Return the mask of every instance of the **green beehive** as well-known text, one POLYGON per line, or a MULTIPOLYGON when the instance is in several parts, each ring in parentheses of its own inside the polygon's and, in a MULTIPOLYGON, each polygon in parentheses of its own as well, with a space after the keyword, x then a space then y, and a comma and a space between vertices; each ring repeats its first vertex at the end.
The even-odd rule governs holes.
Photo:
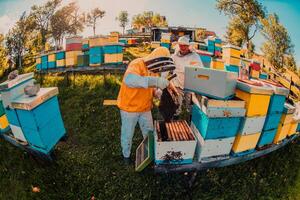
POLYGON ((78 66, 80 67, 89 66, 89 55, 78 55, 78 66))

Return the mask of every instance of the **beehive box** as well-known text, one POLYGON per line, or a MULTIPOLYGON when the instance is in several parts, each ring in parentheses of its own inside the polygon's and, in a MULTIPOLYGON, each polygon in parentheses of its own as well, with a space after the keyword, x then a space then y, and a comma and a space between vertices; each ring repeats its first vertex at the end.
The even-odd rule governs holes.
POLYGON ((26 96, 28 95, 23 95, 16 99, 12 102, 12 106, 16 111, 18 118, 22 128, 21 129, 28 143, 34 148, 45 153, 49 153, 59 141, 65 134, 65 130, 60 111, 57 96, 58 92, 58 88, 41 88, 41 89, 36 96, 32 97, 26 96))
POLYGON ((241 54, 241 48, 233 45, 226 45, 224 46, 223 47, 223 59, 227 57, 233 57, 240 58, 241 54))
POLYGON ((259 146, 259 148, 264 146, 267 145, 272 144, 274 139, 277 132, 277 128, 269 130, 263 130, 263 131, 260 137, 259 141, 257 145, 258 148, 259 146))
POLYGON ((120 43, 114 43, 107 45, 103 46, 103 53, 106 54, 119 54, 123 52, 123 45, 120 43))
POLYGON ((272 89, 254 81, 244 80, 242 81, 238 81, 237 84, 236 97, 240 98, 246 102, 246 116, 249 117, 262 116, 266 116, 267 114, 271 96, 273 94, 273 90, 272 89))
POLYGON ((190 67, 185 67, 185 75, 184 90, 190 91, 206 96, 217 99, 229 99, 233 97, 235 92, 237 78, 237 74, 230 72, 223 71, 211 69, 201 68, 193 66, 188 66, 190 67))
POLYGON ((47 64, 48 66, 48 55, 42 55, 41 58, 41 69, 44 70, 48 68, 47 64))
POLYGON ((241 102, 239 107, 231 108, 227 106, 221 107, 212 107, 208 106, 204 111, 196 104, 193 105, 192 112, 192 121, 201 134, 204 140, 211 139, 223 138, 234 137, 238 133, 240 124, 243 117, 245 113, 245 109, 241 105, 245 102, 241 102))
POLYGON ((167 47, 166 48, 170 49, 170 45, 171 47, 170 43, 161 43, 162 48, 163 47, 167 47))
POLYGON ((210 68, 218 70, 224 70, 225 69, 224 65, 224 61, 220 59, 212 59, 210 68))
POLYGON ((247 135, 251 134, 260 133, 262 132, 266 117, 264 116, 259 116, 257 117, 246 117, 243 119, 240 128, 241 126, 239 133, 242 135, 247 135))
POLYGON ((241 154, 241 153, 254 150, 259 140, 261 133, 256 133, 254 134, 250 134, 246 135, 238 134, 235 139, 232 149, 233 153, 236 154, 241 154))
POLYGON ((294 121, 290 124, 290 128, 287 135, 290 136, 294 135, 294 133, 295 135, 297 131, 298 121, 294 121))
POLYGON ((110 41, 108 37, 98 37, 96 38, 90 38, 89 41, 89 47, 94 47, 103 46, 110 43, 110 41))
POLYGON ((111 64, 119 64, 123 63, 123 54, 121 53, 117 54, 104 54, 104 63, 111 64))
POLYGON ((158 164, 192 164, 196 146, 196 141, 194 136, 188 124, 184 121, 172 121, 168 123, 161 121, 155 121, 154 141, 154 145, 155 163, 158 164))
POLYGON ((56 67, 59 68, 65 67, 66 63, 65 59, 60 59, 62 60, 57 60, 56 63, 56 67))
POLYGON ((85 55, 81 54, 83 55, 78 55, 78 59, 77 57, 78 63, 76 64, 80 67, 89 66, 89 55, 85 55))
POLYGON ((5 114, 3 114, 0 118, 0 134, 4 132, 8 129, 9 125, 8 119, 7 118, 5 114))
POLYGON ((191 125, 191 129, 192 129, 197 140, 197 143, 195 155, 196 160, 201 161, 207 160, 212 158, 215 159, 221 159, 225 157, 228 157, 231 151, 235 137, 224 138, 214 139, 210 139, 204 140, 201 134, 192 121, 191 125))
POLYGON ((292 124, 279 124, 278 129, 273 141, 274 144, 278 144, 279 143, 286 138, 289 132, 291 125, 292 124))
POLYGON ((231 65, 225 65, 226 72, 227 71, 237 73, 238 76, 239 72, 240 67, 239 66, 231 65))
POLYGON ((1 97, 3 104, 4 108, 11 107, 11 101, 12 101, 16 98, 24 94, 24 88, 29 85, 33 85, 34 83, 33 76, 35 75, 32 73, 27 73, 29 74, 18 75, 18 77, 12 80, 8 80, 0 84, 1 97))
POLYGON ((65 53, 67 52, 63 51, 60 51, 56 52, 56 60, 61 60, 65 59, 65 53))
POLYGON ((48 56, 48 62, 54 62, 56 60, 55 55, 55 53, 49 53, 48 56))
POLYGON ((264 130, 266 131, 267 130, 277 129, 281 119, 282 115, 282 113, 271 113, 273 114, 268 114, 266 118, 266 119, 263 129, 264 130))
POLYGON ((160 42, 152 41, 151 44, 151 49, 155 49, 159 47, 160 47, 160 42))
POLYGON ((78 62, 78 55, 82 54, 81 53, 81 51, 69 51, 67 52, 66 53, 66 66, 68 67, 72 66, 76 66, 78 62))
POLYGON ((260 75, 260 71, 252 70, 250 70, 250 75, 253 79, 254 78, 258 79, 260 75))
POLYGON ((241 62, 240 58, 234 57, 224 57, 223 55, 223 59, 226 65, 228 65, 241 66, 241 62))
POLYGON ((260 79, 267 80, 268 78, 268 74, 266 73, 260 72, 259 77, 260 79))
POLYGON ((198 55, 199 55, 202 62, 204 66, 204 67, 209 68, 210 68, 212 58, 213 54, 209 52, 205 51, 198 50, 196 51, 198 55))

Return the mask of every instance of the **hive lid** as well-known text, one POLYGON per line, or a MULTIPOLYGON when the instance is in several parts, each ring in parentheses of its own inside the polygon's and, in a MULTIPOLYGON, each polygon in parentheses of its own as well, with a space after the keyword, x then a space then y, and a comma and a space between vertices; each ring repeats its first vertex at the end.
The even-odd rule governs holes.
POLYGON ((272 95, 273 93, 273 89, 267 86, 266 86, 259 82, 252 80, 240 80, 240 78, 237 82, 237 88, 248 93, 255 94, 272 95))
POLYGON ((135 168, 136 171, 140 172, 143 170, 153 161, 154 157, 154 139, 153 134, 151 131, 148 135, 142 142, 138 147, 136 151, 136 155, 135 168))
POLYGON ((104 45, 105 46, 125 46, 124 43, 117 42, 113 43, 115 42, 109 42, 104 45))
POLYGON ((293 114, 295 112, 296 108, 292 105, 288 103, 286 103, 284 104, 284 108, 283 112, 287 114, 293 114))
POLYGON ((34 73, 28 73, 26 74, 18 75, 15 79, 11 80, 8 80, 0 84, 0 91, 2 90, 6 90, 11 88, 17 86, 17 85, 27 81, 33 79, 34 73))
POLYGON ((278 83, 275 82, 270 80, 262 80, 260 81, 264 83, 263 84, 273 89, 274 94, 282 95, 287 97, 289 94, 289 90, 278 83))
POLYGON ((31 110, 54 96, 56 96, 58 93, 58 89, 57 87, 53 87, 51 88, 41 88, 39 92, 38 92, 36 96, 30 97, 26 95, 25 94, 16 99, 12 102, 12 107, 16 109, 29 110, 31 110))

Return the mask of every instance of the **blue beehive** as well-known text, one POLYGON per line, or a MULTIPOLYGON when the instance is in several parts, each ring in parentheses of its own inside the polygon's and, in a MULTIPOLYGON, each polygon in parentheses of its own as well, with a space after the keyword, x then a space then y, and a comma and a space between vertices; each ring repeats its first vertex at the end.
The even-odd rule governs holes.
POLYGON ((231 65, 225 65, 226 71, 235 72, 239 74, 239 66, 231 65))
POLYGON ((37 70, 41 70, 42 68, 42 64, 40 63, 38 64, 36 64, 36 68, 37 70))
POLYGON ((193 123, 199 131, 204 139, 214 139, 223 138, 234 137, 237 135, 242 118, 243 117, 224 117, 210 118, 196 105, 194 105, 192 109, 192 121, 193 123))
POLYGON ((270 103, 269 105, 268 114, 278 113, 282 113, 284 108, 284 104, 286 99, 286 96, 277 94, 273 94, 271 97, 270 103))
POLYGON ((89 60, 90 64, 102 64, 104 60, 104 58, 103 47, 98 46, 96 47, 91 47, 89 53, 89 60))
POLYGON ((52 62, 48 62, 48 69, 51 69, 56 68, 56 61, 52 62))
POLYGON ((170 49, 170 43, 161 43, 162 48, 163 47, 167 47, 166 48, 170 49))
POLYGON ((32 97, 26 96, 28 95, 23 95, 12 102, 12 107, 14 107, 23 133, 29 145, 33 148, 44 153, 48 154, 65 134, 65 130, 59 107, 57 96, 58 92, 58 88, 42 88, 36 96, 32 97))
POLYGON ((65 59, 65 51, 59 51, 61 52, 56 52, 56 60, 60 60, 65 59))
POLYGON ((119 44, 116 44, 112 45, 107 45, 103 47, 103 50, 104 54, 115 54, 122 53, 123 51, 123 46, 119 44))
POLYGON ((265 121, 264 125, 263 130, 268 130, 277 129, 282 115, 282 113, 274 113, 272 114, 268 114, 265 121))
POLYGON ((47 69, 48 67, 48 55, 44 55, 42 56, 41 57, 41 62, 42 60, 41 65, 41 69, 44 70, 42 69, 47 69))
POLYGON ((258 147, 262 147, 269 144, 273 144, 272 143, 277 132, 277 127, 276 129, 268 130, 263 130, 258 143, 257 145, 258 147))
POLYGON ((83 50, 88 49, 89 49, 89 44, 83 44, 82 47, 83 50))

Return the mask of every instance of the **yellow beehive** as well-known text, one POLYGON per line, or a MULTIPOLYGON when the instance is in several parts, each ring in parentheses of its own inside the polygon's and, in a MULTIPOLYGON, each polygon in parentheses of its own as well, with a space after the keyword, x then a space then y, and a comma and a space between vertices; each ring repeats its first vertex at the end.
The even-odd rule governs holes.
POLYGON ((37 57, 39 58, 36 58, 36 64, 41 64, 41 57, 37 57))
POLYGON ((241 90, 237 89, 236 92, 236 97, 237 97, 245 101, 246 103, 246 116, 248 117, 263 116, 267 115, 267 113, 270 101, 270 95, 257 94, 253 94, 245 92, 241 90))
POLYGON ((73 57, 75 58, 67 58, 65 62, 66 62, 66 66, 68 67, 72 66, 76 66, 77 64, 77 58, 73 57))
POLYGON ((291 124, 282 124, 280 123, 278 127, 278 128, 277 132, 273 141, 274 144, 278 144, 281 141, 286 138, 289 132, 291 124))
POLYGON ((223 59, 225 63, 225 64, 239 66, 241 65, 241 59, 236 57, 224 57, 223 55, 223 59))
POLYGON ((89 39, 86 38, 82 40, 82 45, 89 44, 89 39))
POLYGON ((289 114, 283 113, 281 117, 280 123, 283 124, 291 124, 293 121, 293 114, 289 114))
POLYGON ((251 150, 255 148, 259 140, 261 133, 254 133, 256 134, 244 135, 238 134, 236 137, 232 148, 233 152, 238 153, 243 152, 249 150, 251 150))
POLYGON ((108 42, 111 43, 118 43, 119 41, 119 36, 114 36, 112 35, 108 37, 108 42))
POLYGON ((252 78, 259 78, 260 72, 255 70, 251 70, 250 74, 252 78))
POLYGON ((100 62, 99 64, 94 64, 90 63, 89 66, 94 67, 100 66, 100 62))
POLYGON ((210 68, 218 70, 224 70, 224 61, 219 59, 214 59, 211 61, 211 65, 210 68))
POLYGON ((55 60, 55 53, 50 53, 52 54, 48 54, 48 62, 54 62, 55 60))
POLYGON ((290 124, 290 128, 288 132, 288 136, 292 136, 292 135, 296 134, 298 124, 299 123, 294 121, 290 124))
POLYGON ((111 32, 110 34, 111 36, 115 36, 119 37, 119 32, 111 32))
POLYGON ((116 63, 123 62, 123 54, 121 53, 119 54, 104 54, 104 63, 116 63))
POLYGON ((285 87, 288 88, 290 88, 290 81, 282 77, 280 77, 276 79, 285 87))
POLYGON ((169 39, 161 39, 161 43, 171 43, 171 40, 169 39))
POLYGON ((107 37, 100 37, 96 38, 90 38, 89 41, 89 46, 92 47, 99 46, 103 46, 109 43, 110 39, 107 37))
POLYGON ((79 51, 67 51, 66 54, 66 59, 73 58, 78 58, 76 57, 82 53, 83 52, 79 51))
POLYGON ((235 57, 240 58, 241 54, 241 48, 236 46, 230 45, 225 45, 227 46, 223 46, 223 56, 226 57, 235 57))
POLYGON ((4 115, 0 117, 0 129, 3 129, 1 130, 8 128, 9 124, 8 120, 7 119, 6 115, 4 115))
POLYGON ((241 57, 241 61, 244 65, 245 66, 249 66, 251 62, 251 60, 250 59, 242 58, 241 57))
POLYGON ((56 60, 56 65, 57 67, 64 66, 65 66, 66 63, 65 59, 61 59, 63 60, 56 60))
POLYGON ((215 43, 215 46, 218 47, 222 48, 222 44, 215 43))

